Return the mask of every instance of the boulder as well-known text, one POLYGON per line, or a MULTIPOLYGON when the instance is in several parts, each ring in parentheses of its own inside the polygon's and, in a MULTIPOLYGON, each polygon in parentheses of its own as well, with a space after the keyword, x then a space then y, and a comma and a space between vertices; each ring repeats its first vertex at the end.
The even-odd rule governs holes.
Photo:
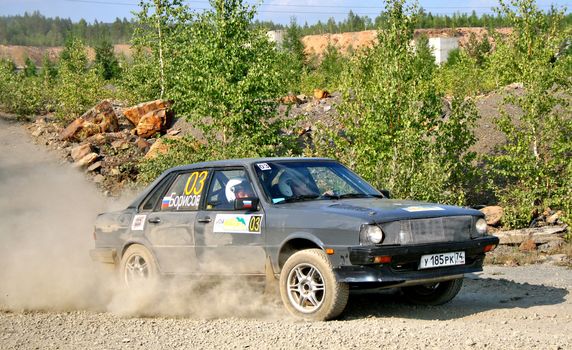
POLYGON ((560 210, 555 213, 546 217, 546 223, 550 224, 551 225, 557 224, 560 217, 562 216, 563 212, 560 210))
POLYGON ((503 215, 504 211, 502 207, 498 206, 488 206, 481 209, 480 210, 481 212, 485 214, 485 218, 489 226, 495 226, 499 224, 503 215))
POLYGON ((145 140, 144 138, 138 137, 136 141, 136 145, 139 149, 143 150, 147 150, 150 148, 151 144, 151 143, 145 140))
POLYGON ((67 126, 59 135, 59 140, 70 140, 81 141, 91 136, 101 133, 118 131, 118 120, 110 100, 104 100, 86 112, 67 126))
POLYGON ((327 98, 331 96, 331 95, 328 91, 320 89, 314 89, 314 98, 318 100, 325 98, 327 98))
POLYGON ((285 96, 280 99, 280 102, 284 104, 300 104, 302 101, 298 99, 298 97, 297 96, 293 94, 288 94, 290 95, 285 96))
POLYGON ((70 140, 82 129, 83 125, 85 122, 82 118, 78 118, 75 120, 66 127, 59 135, 59 139, 62 140, 70 140))
POLYGON ((154 100, 156 101, 145 102, 132 107, 127 108, 123 109, 123 114, 134 126, 138 125, 143 116, 147 115, 149 112, 161 109, 168 109, 172 106, 172 101, 162 100, 154 100))
POLYGON ((169 149, 169 145, 164 141, 166 139, 162 138, 159 138, 150 146, 149 151, 145 154, 144 158, 147 159, 152 159, 158 156, 158 155, 167 153, 169 149))
POLYGON ((80 160, 87 155, 87 154, 92 153, 92 148, 90 144, 89 143, 85 143, 72 148, 71 152, 71 156, 74 162, 76 162, 80 160))
POLYGON ((92 172, 102 167, 102 161, 98 161, 92 164, 87 168, 87 172, 92 172))
POLYGON ((162 131, 167 123, 167 113, 166 109, 160 109, 158 110, 154 110, 149 112, 142 117, 134 130, 134 134, 145 138, 149 138, 162 131))
POLYGON ((87 167, 96 161, 99 156, 97 153, 93 152, 86 155, 74 164, 74 166, 79 167, 87 167))

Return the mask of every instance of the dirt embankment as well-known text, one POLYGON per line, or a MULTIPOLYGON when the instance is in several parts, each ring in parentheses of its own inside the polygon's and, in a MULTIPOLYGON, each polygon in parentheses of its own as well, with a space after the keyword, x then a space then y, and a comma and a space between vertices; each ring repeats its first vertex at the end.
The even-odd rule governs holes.
POLYGON ((263 297, 261 286, 245 281, 230 281, 216 285, 178 284, 167 283, 155 293, 125 293, 95 273, 88 254, 92 244, 91 233, 93 220, 98 212, 124 206, 128 199, 116 203, 103 198, 80 172, 32 143, 22 125, 0 119, 0 280, 0 349, 60 348, 123 349, 137 348, 154 349, 202 348, 209 349, 254 348, 260 349, 361 348, 417 349, 430 348, 498 349, 515 348, 570 349, 572 345, 572 270, 547 264, 513 268, 486 266, 484 274, 468 276, 459 295, 449 304, 438 307, 421 307, 408 305, 396 294, 352 293, 348 308, 339 321, 307 323, 290 318, 276 299, 263 297))

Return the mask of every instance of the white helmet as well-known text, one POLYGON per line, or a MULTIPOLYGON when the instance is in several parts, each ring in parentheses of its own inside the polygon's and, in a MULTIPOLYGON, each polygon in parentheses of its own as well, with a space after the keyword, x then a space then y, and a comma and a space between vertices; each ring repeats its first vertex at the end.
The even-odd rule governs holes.
POLYGON ((225 188, 225 193, 227 201, 231 202, 235 200, 236 198, 235 192, 238 185, 242 185, 246 187, 247 186, 247 182, 245 178, 241 177, 236 177, 238 178, 233 178, 228 181, 225 188))
POLYGON ((291 185, 293 180, 292 176, 288 173, 285 173, 281 175, 278 183, 278 187, 282 195, 286 197, 292 197, 293 195, 293 191, 291 185))

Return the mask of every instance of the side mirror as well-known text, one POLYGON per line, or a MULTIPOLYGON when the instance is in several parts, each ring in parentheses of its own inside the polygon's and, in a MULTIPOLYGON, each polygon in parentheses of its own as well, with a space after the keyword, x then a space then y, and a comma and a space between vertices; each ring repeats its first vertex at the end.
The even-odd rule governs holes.
POLYGON ((388 198, 389 200, 391 197, 391 195, 389 190, 385 189, 381 189, 380 191, 384 197, 388 198))
POLYGON ((234 202, 234 210, 239 210, 256 211, 258 210, 259 202, 259 198, 255 197, 249 197, 245 198, 236 198, 234 202))

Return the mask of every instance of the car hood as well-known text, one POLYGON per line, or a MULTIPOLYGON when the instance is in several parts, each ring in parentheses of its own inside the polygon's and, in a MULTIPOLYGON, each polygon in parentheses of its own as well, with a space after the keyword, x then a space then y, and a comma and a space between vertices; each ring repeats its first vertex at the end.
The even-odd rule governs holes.
POLYGON ((319 200, 281 204, 276 206, 300 210, 320 212, 361 218, 369 222, 384 222, 407 219, 412 219, 463 215, 484 216, 481 212, 477 210, 455 206, 416 201, 375 198, 361 198, 359 199, 323 200, 319 200))

